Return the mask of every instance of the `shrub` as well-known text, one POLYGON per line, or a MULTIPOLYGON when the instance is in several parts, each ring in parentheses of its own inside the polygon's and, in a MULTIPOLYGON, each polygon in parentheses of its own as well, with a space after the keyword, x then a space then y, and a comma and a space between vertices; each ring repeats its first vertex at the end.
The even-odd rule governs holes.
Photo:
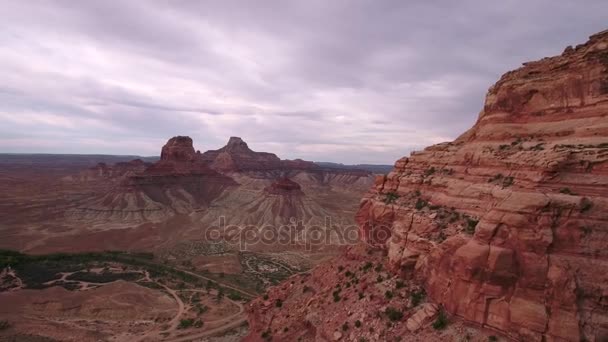
POLYGON ((425 170, 424 174, 426 175, 424 176, 429 176, 435 173, 436 171, 435 167, 430 167, 429 169, 425 170))
POLYGON ((400 321, 403 317, 403 312, 402 312, 399 310, 392 307, 387 307, 387 310, 386 308, 385 313, 390 320, 393 321, 400 321))
POLYGON ((268 300, 269 298, 268 294, 265 294, 263 297, 264 300, 268 300))
POLYGON ((271 332, 269 329, 265 331, 261 334, 262 339, 267 340, 271 340, 271 332))
POLYGON ((196 320, 198 321, 195 321, 194 326, 196 328, 202 328, 204 326, 204 322, 200 320, 196 320))
POLYGON ((312 289, 308 286, 305 285, 303 288, 303 293, 306 293, 311 291, 312 289))
POLYGON ((496 336, 492 335, 488 337, 488 341, 493 342, 499 341, 498 340, 498 338, 496 336))
POLYGON ((180 329, 186 329, 192 327, 194 323, 195 323, 193 319, 182 319, 179 324, 177 328, 180 329))
POLYGON ((348 322, 345 322, 342 326, 342 330, 345 331, 347 331, 349 329, 349 325, 348 322))
POLYGON ((283 305, 283 303, 281 299, 277 299, 275 303, 275 305, 277 308, 281 308, 283 305))
POLYGON ((393 203, 400 197, 397 193, 393 192, 388 192, 386 195, 385 200, 384 198, 384 203, 389 204, 393 203))
POLYGON ((414 291, 410 293, 410 297, 413 308, 414 307, 418 306, 424 299, 426 295, 425 291, 423 290, 419 290, 421 291, 414 291))
POLYGON ((373 267, 373 264, 371 262, 367 262, 362 268, 363 271, 367 271, 373 267))
POLYGON ((569 188, 565 187, 566 188, 561 188, 559 191, 560 193, 565 194, 571 195, 575 195, 576 194, 572 192, 569 188))
POLYGON ((419 198, 416 202, 415 207, 417 210, 421 210, 428 205, 428 202, 424 200, 419 198))
POLYGON ((351 277, 355 275, 351 272, 349 271, 348 270, 345 274, 346 277, 351 277))
POLYGON ((583 213, 591 209, 593 205, 592 201, 587 198, 588 197, 583 197, 581 200, 581 205, 580 212, 583 213))
POLYGON ((361 321, 360 320, 356 320, 355 322, 355 326, 356 328, 360 328, 362 325, 361 321))
POLYGON ((11 325, 10 324, 7 320, 0 320, 0 331, 4 330, 9 329, 11 325))
POLYGON ((206 305, 196 304, 195 307, 196 310, 199 315, 204 313, 208 311, 209 308, 206 305))
POLYGON ((392 291, 387 290, 385 293, 385 297, 388 299, 392 299, 394 295, 392 292, 392 291))
POLYGON ((342 272, 344 269, 344 267, 340 265, 339 267, 338 265, 338 272, 342 272))
POLYGON ((405 287, 405 283, 403 281, 399 280, 397 280, 396 283, 396 289, 400 289, 404 287, 405 287))
POLYGON ((377 282, 380 283, 384 281, 384 278, 380 275, 378 275, 378 277, 376 279, 377 282))
POLYGON ((433 323, 432 325, 435 330, 443 330, 448 325, 448 321, 447 316, 446 316, 444 311, 442 310, 441 309, 437 318, 433 323))
POLYGON ((466 224, 465 231, 466 233, 471 235, 475 233, 475 229, 479 221, 479 220, 474 219, 469 217, 468 216, 466 220, 467 222, 467 226, 466 224))
POLYGON ((509 187, 513 184, 514 180, 514 177, 510 176, 503 178, 503 188, 509 187))
POLYGON ((341 291, 340 289, 333 291, 333 294, 332 292, 334 302, 339 302, 341 299, 340 295, 341 291))
POLYGON ((510 147, 510 145, 502 144, 499 146, 499 150, 504 150, 510 147))
POLYGON ((383 265, 380 263, 379 262, 375 268, 376 273, 377 272, 381 272, 383 268, 383 265))
POLYGON ((359 299, 360 300, 362 299, 366 296, 362 293, 364 292, 360 292, 358 293, 359 299))
POLYGON ((237 292, 231 292, 228 296, 228 298, 234 301, 239 301, 243 300, 242 295, 237 292))

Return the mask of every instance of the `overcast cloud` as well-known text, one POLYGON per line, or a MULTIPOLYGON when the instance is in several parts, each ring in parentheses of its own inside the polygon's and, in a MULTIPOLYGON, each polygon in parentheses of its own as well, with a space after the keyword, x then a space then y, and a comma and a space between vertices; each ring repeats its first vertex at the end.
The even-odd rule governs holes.
POLYGON ((523 62, 561 53, 566 46, 585 42, 589 35, 608 28, 608 0, 435 1, 377 0, 176 1, 130 0, 15 1, 0 0, 0 152, 90 153, 156 155, 165 141, 173 135, 190 135, 199 150, 218 149, 232 136, 241 136, 255 150, 273 152, 283 158, 352 163, 392 163, 397 159, 427 145, 453 139, 475 122, 486 92, 502 73, 519 66, 523 62))

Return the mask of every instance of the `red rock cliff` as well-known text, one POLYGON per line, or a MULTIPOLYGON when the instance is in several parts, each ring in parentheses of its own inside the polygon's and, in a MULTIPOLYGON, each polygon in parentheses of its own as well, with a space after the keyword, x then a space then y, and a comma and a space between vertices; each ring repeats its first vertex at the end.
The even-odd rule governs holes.
POLYGON ((600 341, 608 339, 608 242, 605 238, 608 225, 608 31, 592 36, 586 44, 566 49, 562 55, 526 64, 521 68, 506 74, 488 91, 484 108, 473 128, 452 143, 438 144, 398 161, 389 176, 379 178, 374 189, 363 201, 357 218, 363 235, 371 243, 387 250, 392 270, 421 280, 433 300, 455 315, 524 341, 600 341))
MULTIPOLYGON (((484 107, 475 125, 454 142, 435 145, 398 160, 392 172, 377 178, 375 185, 362 201, 357 217, 362 238, 373 249, 366 252, 354 247, 342 257, 270 290, 267 295, 270 301, 255 300, 249 307, 250 341, 269 334, 279 339, 286 338, 349 340, 358 336, 373 340, 402 337, 423 327, 438 310, 432 306, 416 307, 418 300, 406 301, 403 286, 395 285, 395 277, 409 286, 417 284, 426 290, 428 300, 438 305, 457 321, 484 328, 519 341, 608 341, 608 116, 608 30, 591 37, 587 43, 565 50, 562 55, 533 62, 506 74, 488 91, 484 107), (384 274, 381 264, 370 277, 370 261, 379 260, 374 249, 383 251, 390 274, 384 274), (393 314, 389 322, 388 306, 398 308, 404 317, 393 314), (366 329, 352 330, 353 324, 362 325, 366 329)), ((427 340, 445 339, 447 335, 431 335, 427 340)))

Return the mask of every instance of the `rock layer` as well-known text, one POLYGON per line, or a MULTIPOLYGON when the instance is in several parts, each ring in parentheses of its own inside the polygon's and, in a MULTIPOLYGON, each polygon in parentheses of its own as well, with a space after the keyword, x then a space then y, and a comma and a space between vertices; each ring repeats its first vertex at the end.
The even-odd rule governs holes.
MULTIPOLYGON (((435 145, 397 161, 393 170, 386 176, 377 177, 374 187, 362 201, 357 217, 363 241, 387 254, 386 261, 392 274, 423 285, 431 300, 455 317, 520 341, 608 341, 608 247, 605 237, 608 226, 608 30, 591 37, 587 43, 565 50, 563 55, 525 64, 517 70, 506 73, 488 92, 484 107, 475 125, 453 142, 435 145)), ((250 325, 259 331, 275 331, 272 321, 262 323, 255 318, 263 308, 255 301, 251 307, 250 325)), ((289 319, 295 327, 306 325, 308 313, 295 310, 289 302, 282 304, 286 312, 300 312, 289 319)), ((323 322, 316 322, 313 330, 328 332, 323 322)))

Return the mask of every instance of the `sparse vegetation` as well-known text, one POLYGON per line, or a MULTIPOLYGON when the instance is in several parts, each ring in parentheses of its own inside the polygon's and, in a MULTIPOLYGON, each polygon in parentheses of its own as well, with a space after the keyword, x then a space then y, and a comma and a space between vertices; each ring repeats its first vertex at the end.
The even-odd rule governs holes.
POLYGON ((559 191, 560 193, 570 195, 576 195, 573 191, 566 187, 559 189, 559 191))
POLYGON ((386 195, 385 200, 384 198, 384 203, 389 204, 394 203, 400 197, 397 193, 393 192, 388 192, 386 195))
POLYGON ((593 207, 593 203, 589 198, 585 197, 584 196, 581 200, 580 207, 580 212, 582 213, 586 212, 592 208, 593 207))
POLYGON ((0 320, 0 331, 6 330, 10 328, 11 327, 10 323, 6 320, 0 320))
POLYGON ((395 308, 391 307, 387 307, 385 311, 386 316, 393 322, 402 320, 403 316, 403 312, 395 308))
POLYGON ((498 338, 496 336, 492 335, 488 337, 488 341, 490 342, 494 342, 498 341, 498 338))
POLYGON ((417 210, 421 210, 428 205, 428 202, 422 199, 418 198, 418 200, 416 202, 415 207, 417 210))
POLYGON ((424 290, 422 289, 423 290, 416 291, 412 291, 410 294, 410 296, 412 307, 415 307, 419 305, 423 301, 426 296, 426 294, 424 290))
POLYGON ((231 292, 228 296, 228 298, 234 301, 242 301, 243 299, 243 298, 240 293, 236 292, 231 292))
POLYGON ((479 221, 479 220, 474 219, 469 217, 467 217, 466 220, 465 232, 470 235, 473 235, 475 232, 476 227, 479 221))
POLYGON ((187 329, 193 326, 195 322, 193 319, 182 319, 179 324, 177 328, 180 329, 187 329))
POLYGON ((333 291, 332 295, 333 297, 334 302, 339 302, 341 299, 340 295, 341 291, 341 290, 339 287, 337 290, 333 291))
POLYGON ((440 310, 438 316, 432 325, 435 330, 442 330, 446 328, 448 324, 448 319, 444 311, 445 310, 440 310))
POLYGON ((427 169, 426 169, 424 173, 425 176, 429 176, 434 174, 436 171, 435 167, 431 167, 427 169))
POLYGON ((530 150, 535 151, 539 151, 544 150, 544 145, 546 144, 542 143, 540 143, 538 144, 531 147, 530 146, 530 150))

